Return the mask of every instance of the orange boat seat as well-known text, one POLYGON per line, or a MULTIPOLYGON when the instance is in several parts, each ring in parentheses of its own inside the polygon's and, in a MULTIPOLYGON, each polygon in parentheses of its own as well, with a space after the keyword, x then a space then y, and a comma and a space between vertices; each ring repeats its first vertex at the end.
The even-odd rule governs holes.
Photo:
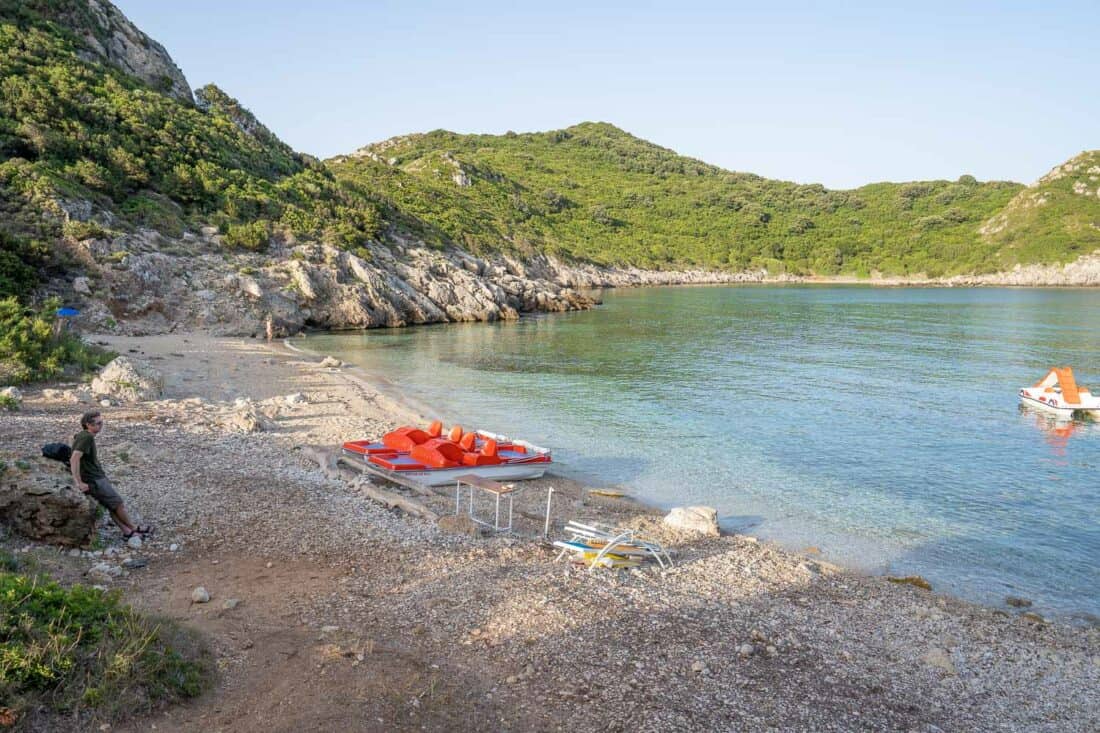
POLYGON ((443 423, 437 420, 432 422, 429 426, 427 430, 427 434, 432 438, 436 438, 441 436, 443 427, 443 423))
POLYGON ((409 426, 404 426, 383 436, 382 442, 386 447, 396 451, 409 451, 415 446, 426 442, 431 439, 428 433, 420 429, 409 426))
POLYGON ((469 452, 463 455, 462 460, 462 464, 468 466, 473 466, 496 465, 503 463, 504 459, 496 455, 490 456, 481 453, 469 452))
POLYGON ((456 443, 462 438, 463 434, 463 428, 459 425, 453 426, 448 435, 449 440, 456 443))
POLYGON ((464 453, 462 449, 454 443, 443 439, 437 438, 430 440, 423 444, 417 445, 412 448, 409 455, 413 460, 433 468, 446 468, 461 465, 464 453))
POLYGON ((467 433, 458 441, 458 445, 465 451, 469 452, 474 450, 476 439, 476 435, 473 433, 467 433))

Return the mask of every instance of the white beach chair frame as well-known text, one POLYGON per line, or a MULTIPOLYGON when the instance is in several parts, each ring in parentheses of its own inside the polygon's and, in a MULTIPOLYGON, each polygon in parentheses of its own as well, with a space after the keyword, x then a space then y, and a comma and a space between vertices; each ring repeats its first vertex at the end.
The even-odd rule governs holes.
MULTIPOLYGON (((616 547, 629 547, 642 550, 649 556, 653 557, 663 570, 673 566, 673 562, 668 552, 658 543, 642 539, 631 529, 614 528, 598 524, 588 525, 570 520, 563 529, 570 535, 570 541, 589 539, 601 540, 605 543, 592 561, 587 563, 590 570, 600 565, 603 558, 609 554, 613 554, 616 547)), ((566 545, 554 560, 559 560, 568 552, 577 550, 566 545)))

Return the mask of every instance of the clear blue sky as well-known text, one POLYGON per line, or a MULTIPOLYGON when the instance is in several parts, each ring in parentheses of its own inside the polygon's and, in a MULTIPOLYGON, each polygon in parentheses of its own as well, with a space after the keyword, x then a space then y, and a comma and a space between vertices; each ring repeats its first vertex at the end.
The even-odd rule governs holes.
POLYGON ((902 3, 890 10, 842 3, 690 2, 600 4, 562 0, 533 3, 316 0, 306 3, 271 0, 114 0, 133 21, 168 48, 194 88, 214 81, 295 148, 324 158, 399 134, 442 128, 459 132, 496 133, 556 129, 587 120, 607 121, 645 139, 728 169, 833 187, 851 187, 874 181, 952 178, 967 172, 984 179, 1031 181, 1080 150, 1100 148, 1100 2, 902 3))

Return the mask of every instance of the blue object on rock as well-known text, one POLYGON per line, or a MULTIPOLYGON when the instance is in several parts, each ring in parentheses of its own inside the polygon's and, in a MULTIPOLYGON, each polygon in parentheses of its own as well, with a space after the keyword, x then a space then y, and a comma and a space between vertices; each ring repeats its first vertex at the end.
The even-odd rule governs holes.
POLYGON ((56 314, 57 316, 66 317, 71 317, 78 316, 81 312, 75 308, 64 307, 57 309, 56 314))

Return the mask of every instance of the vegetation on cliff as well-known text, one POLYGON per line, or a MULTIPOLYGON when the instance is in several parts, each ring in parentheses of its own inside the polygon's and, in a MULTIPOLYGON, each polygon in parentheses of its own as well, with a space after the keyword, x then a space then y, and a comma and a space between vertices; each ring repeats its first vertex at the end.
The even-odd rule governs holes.
POLYGON ((39 5, 0 0, 0 226, 0 295, 25 295, 29 267, 38 273, 54 242, 67 233, 77 237, 140 225, 175 234, 204 223, 223 227, 229 243, 254 249, 264 248, 272 235, 323 239, 353 247, 377 235, 380 222, 378 207, 364 196, 346 192, 322 163, 289 149, 228 95, 212 85, 198 91, 194 105, 154 89, 111 66, 81 58, 82 40, 47 14, 36 12, 39 5))
POLYGON ((1039 262, 1066 262, 1100 249, 1100 150, 1085 152, 1054 168, 1034 185, 1022 190, 1000 211, 982 226, 983 240, 996 247, 1007 264, 1039 262))
POLYGON ((981 240, 977 229, 1023 187, 1005 182, 980 183, 968 175, 954 181, 872 184, 848 192, 767 179, 751 174, 730 172, 675 153, 632 136, 606 123, 586 123, 546 134, 462 135, 441 131, 390 140, 329 162, 342 182, 381 189, 394 205, 429 224, 425 236, 444 237, 469 248, 494 249, 503 243, 520 251, 540 250, 598 262, 663 267, 688 264, 712 268, 766 267, 769 271, 807 274, 866 273, 873 270, 896 274, 923 272, 933 276, 996 269, 1002 265, 996 244, 981 240))
MULTIPOLYGON (((263 251, 273 239, 313 239, 355 250, 390 229, 407 231, 430 244, 455 246, 481 252, 549 253, 591 262, 661 268, 691 266, 735 270, 766 268, 770 273, 944 275, 1005 270, 1018 263, 1065 262, 1096 247, 1100 224, 1097 195, 1084 163, 1079 177, 1046 181, 1035 191, 1010 182, 980 182, 967 175, 956 180, 872 184, 853 190, 832 190, 724 170, 661 148, 602 122, 544 133, 465 136, 442 131, 393 139, 324 163, 290 149, 227 93, 210 84, 192 95, 178 90, 182 75, 158 45, 154 50, 165 78, 151 81, 140 48, 134 61, 118 50, 94 52, 109 44, 102 23, 129 23, 104 0, 0 0, 0 296, 26 297, 51 267, 66 267, 56 243, 145 226, 172 235, 210 223, 221 228, 225 246, 263 251), (123 70, 142 67, 145 82, 123 70)), ((127 24, 128 37, 154 42, 127 24)))

